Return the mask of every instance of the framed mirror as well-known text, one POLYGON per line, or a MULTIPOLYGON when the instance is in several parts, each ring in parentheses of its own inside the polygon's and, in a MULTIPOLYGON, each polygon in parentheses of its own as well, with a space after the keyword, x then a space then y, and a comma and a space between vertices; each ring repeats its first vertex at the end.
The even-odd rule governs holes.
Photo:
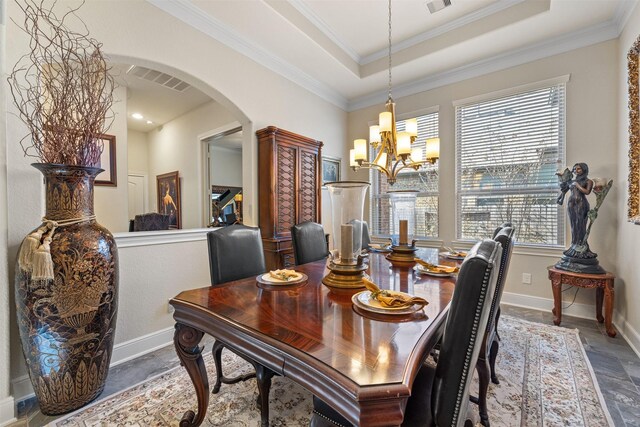
POLYGON ((629 109, 629 171, 628 184, 629 188, 628 211, 628 220, 636 224, 640 225, 640 99, 639 88, 640 80, 639 76, 640 36, 632 46, 627 56, 628 62, 629 109))

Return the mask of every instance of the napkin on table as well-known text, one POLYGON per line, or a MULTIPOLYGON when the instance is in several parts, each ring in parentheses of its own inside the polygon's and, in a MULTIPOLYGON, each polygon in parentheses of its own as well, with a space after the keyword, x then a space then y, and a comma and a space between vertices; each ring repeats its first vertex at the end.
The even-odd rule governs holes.
POLYGON ((416 304, 420 305, 422 307, 429 303, 424 298, 406 295, 404 294, 392 294, 386 290, 382 290, 373 282, 365 278, 362 279, 366 287, 371 293, 372 298, 376 299, 382 306, 397 308, 406 307, 410 307, 416 304))
POLYGON ((437 265, 429 263, 419 258, 415 258, 414 260, 428 270, 435 273, 456 273, 459 271, 459 267, 454 267, 441 265, 437 265))

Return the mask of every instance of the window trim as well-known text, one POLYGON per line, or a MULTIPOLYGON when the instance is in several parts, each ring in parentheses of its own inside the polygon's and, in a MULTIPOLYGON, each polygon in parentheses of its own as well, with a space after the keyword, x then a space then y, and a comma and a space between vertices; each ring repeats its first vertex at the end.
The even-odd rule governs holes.
MULTIPOLYGON (((458 107, 463 107, 474 104, 491 101, 497 99, 546 88, 563 84, 565 85, 565 104, 562 113, 561 121, 565 124, 562 127, 563 149, 560 156, 562 164, 566 164, 567 141, 566 136, 567 96, 567 84, 570 80, 571 74, 567 74, 548 79, 529 83, 517 86, 457 100, 452 101, 454 109, 454 159, 455 211, 454 238, 451 243, 457 246, 466 247, 472 240, 460 239, 460 233, 461 222, 459 218, 460 214, 459 170, 458 140, 459 136, 458 115, 457 111, 458 107)), ((519 249, 514 249, 514 253, 542 256, 555 256, 561 253, 565 249, 564 245, 546 244, 539 244, 515 241, 515 246, 519 249)), ((563 214, 564 242, 567 238, 567 217, 563 214)))

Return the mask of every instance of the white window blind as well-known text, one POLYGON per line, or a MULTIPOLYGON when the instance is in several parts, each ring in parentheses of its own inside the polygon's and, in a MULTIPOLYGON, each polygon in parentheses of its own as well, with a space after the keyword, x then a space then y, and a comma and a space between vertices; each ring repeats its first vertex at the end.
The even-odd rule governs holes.
POLYGON ((558 192, 558 180, 555 174, 560 164, 564 164, 565 136, 565 84, 562 83, 509 96, 456 106, 457 199, 457 238, 463 240, 475 240, 491 236, 494 229, 504 222, 512 222, 516 229, 516 241, 521 244, 564 246, 564 220, 562 208, 556 203, 558 192))
MULTIPOLYGON (((399 172, 395 185, 389 185, 385 175, 376 170, 370 170, 371 193, 370 198, 370 221, 373 235, 387 237, 391 235, 392 226, 391 221, 392 215, 388 191, 405 190, 417 190, 416 215, 416 238, 438 237, 438 162, 433 165, 429 164, 418 171, 408 168, 399 172)), ((425 151, 425 143, 427 138, 438 137, 438 111, 417 117, 418 125, 418 135, 416 141, 411 147, 421 147, 424 155, 425 151)), ((404 121, 397 121, 397 132, 404 131, 404 121)), ((376 152, 370 149, 369 158, 374 159, 376 152)))

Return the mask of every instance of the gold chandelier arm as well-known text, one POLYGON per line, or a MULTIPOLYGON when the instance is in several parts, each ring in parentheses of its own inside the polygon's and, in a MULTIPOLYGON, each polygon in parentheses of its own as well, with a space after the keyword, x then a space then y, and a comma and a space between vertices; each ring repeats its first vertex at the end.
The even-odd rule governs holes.
POLYGON ((391 175, 390 171, 384 167, 383 167, 378 164, 363 161, 363 162, 358 166, 362 168, 377 169, 382 172, 384 172, 389 178, 391 175))

